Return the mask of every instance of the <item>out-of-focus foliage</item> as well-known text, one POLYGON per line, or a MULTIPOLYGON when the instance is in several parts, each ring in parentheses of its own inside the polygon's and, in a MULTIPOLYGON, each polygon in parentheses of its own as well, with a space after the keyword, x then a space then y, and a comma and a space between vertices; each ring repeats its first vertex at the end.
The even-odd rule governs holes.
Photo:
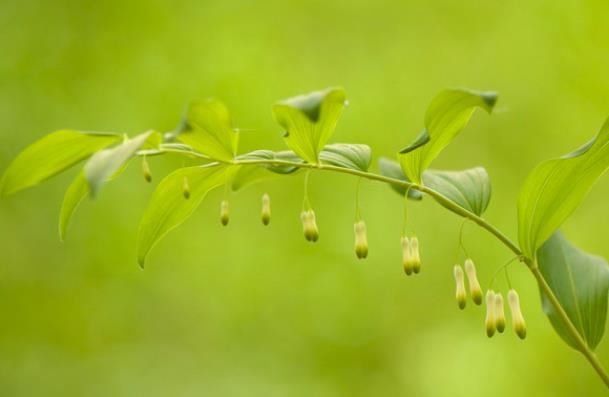
MULTIPOLYGON (((192 164, 179 158, 149 158, 154 184, 147 185, 135 160, 120 179, 107 185, 96 202, 84 201, 63 245, 55 233, 63 193, 80 169, 0 202, 0 311, 0 395, 185 396, 205 394, 229 396, 309 395, 532 396, 603 395, 603 386, 576 351, 566 349, 543 314, 535 284, 518 263, 510 266, 511 283, 518 288, 529 332, 525 344, 509 333, 488 341, 484 334, 482 309, 469 307, 461 313, 454 303, 452 268, 460 220, 428 200, 410 203, 410 220, 421 242, 422 274, 408 279, 402 275, 399 242, 403 200, 378 183, 361 183, 360 203, 367 226, 370 251, 367 261, 357 261, 352 251, 355 180, 346 176, 317 173, 310 178, 310 192, 320 229, 320 241, 313 247, 302 238, 299 219, 303 173, 251 187, 231 196, 231 223, 226 229, 219 226, 218 211, 223 192, 213 191, 192 218, 156 247, 144 272, 134 262, 137 225, 156 183, 173 168, 192 164), (260 224, 260 197, 266 190, 271 196, 274 216, 268 228, 260 224)), ((333 142, 364 142, 373 148, 373 169, 379 156, 391 156, 418 135, 427 103, 443 87, 478 87, 502 93, 491 117, 475 114, 467 129, 433 163, 435 169, 466 169, 484 164, 493 182, 493 199, 484 216, 516 238, 516 200, 520 185, 536 163, 569 151, 596 131, 609 112, 608 4, 600 1, 464 2, 267 1, 8 1, 0 4, 0 118, 0 169, 4 170, 20 149, 51 131, 62 128, 125 132, 132 136, 152 128, 173 132, 189 100, 214 96, 229 106, 232 126, 239 127, 241 153, 262 147, 284 151, 283 131, 275 125, 271 111, 272 103, 313 89, 338 85, 346 88, 350 100, 333 135, 333 142)), ((580 209, 561 227, 568 239, 583 250, 609 258, 605 225, 609 224, 606 202, 609 186, 602 178, 580 209)), ((467 223, 463 242, 476 261, 482 287, 510 254, 492 238, 467 223)), ((609 347, 601 341, 596 352, 606 363, 609 347)), ((507 292, 503 277, 492 288, 507 292)))

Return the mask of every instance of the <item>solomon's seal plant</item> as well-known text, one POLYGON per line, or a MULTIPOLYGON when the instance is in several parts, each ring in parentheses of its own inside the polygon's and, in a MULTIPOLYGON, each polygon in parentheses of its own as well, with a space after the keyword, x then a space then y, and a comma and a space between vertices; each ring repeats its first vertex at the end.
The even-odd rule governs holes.
MULTIPOLYGON (((440 92, 431 102, 424 117, 424 128, 412 143, 398 152, 394 159, 380 158, 378 162, 379 173, 370 172, 371 149, 365 144, 329 143, 347 101, 342 88, 330 88, 277 102, 272 109, 275 119, 282 128, 288 151, 258 150, 244 154, 238 152, 239 130, 232 126, 228 110, 223 103, 215 99, 191 102, 177 130, 164 133, 148 131, 131 138, 123 134, 60 130, 50 134, 23 150, 9 166, 0 183, 0 193, 5 196, 35 185, 84 161, 84 165, 66 191, 60 213, 59 235, 64 240, 72 214, 86 197, 95 197, 106 183, 119 176, 134 158, 141 158, 144 180, 153 181, 150 162, 157 156, 176 155, 193 159, 199 164, 177 169, 159 182, 141 221, 137 238, 138 262, 143 266, 151 249, 161 238, 188 218, 212 189, 223 188, 225 193, 220 205, 220 222, 225 225, 229 222, 229 193, 273 176, 284 176, 304 172, 305 190, 301 215, 304 237, 314 243, 320 236, 316 216, 307 194, 308 176, 313 171, 335 172, 351 175, 359 181, 363 178, 388 184, 404 198, 404 229, 400 237, 404 271, 408 276, 422 271, 418 237, 407 231, 407 202, 427 197, 459 216, 482 227, 513 253, 514 257, 496 271, 505 270, 509 288, 506 294, 512 329, 518 337, 525 339, 526 327, 517 292, 507 278, 507 266, 517 260, 528 268, 539 286, 543 309, 557 333, 569 345, 582 353, 609 388, 609 376, 594 352, 604 333, 609 285, 609 268, 605 259, 582 252, 557 230, 575 209, 598 178, 609 166, 609 120, 589 142, 569 154, 543 162, 532 171, 524 183, 518 201, 518 243, 514 242, 483 217, 490 200, 490 177, 484 168, 442 171, 429 168, 433 161, 465 127, 477 108, 491 113, 497 99, 496 93, 453 89, 440 92)), ((463 264, 456 264, 452 269, 456 284, 457 307, 464 310, 468 293, 474 303, 480 305, 486 296, 486 333, 490 337, 506 328, 502 291, 492 290, 492 282, 484 290, 477 277, 474 262, 469 256, 463 264)), ((362 260, 367 257, 369 249, 365 222, 360 215, 358 195, 356 194, 355 233, 355 255, 362 260)), ((261 220, 266 226, 271 219, 270 197, 265 193, 262 198, 261 220)))

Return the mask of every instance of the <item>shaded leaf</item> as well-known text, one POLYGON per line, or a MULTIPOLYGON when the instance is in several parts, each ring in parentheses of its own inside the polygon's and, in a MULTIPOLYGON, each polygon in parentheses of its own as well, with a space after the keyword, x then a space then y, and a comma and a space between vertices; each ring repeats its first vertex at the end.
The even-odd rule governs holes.
POLYGON ((428 170, 423 175, 423 181, 426 186, 440 193, 458 205, 477 215, 481 216, 488 206, 491 196, 491 187, 489 175, 484 168, 480 167, 459 171, 448 171, 428 170))
POLYGON ((603 126, 597 136, 575 151, 560 158, 545 161, 538 165, 527 178, 520 192, 518 203, 518 214, 519 242, 524 254, 533 259, 537 248, 557 230, 560 226, 577 207, 598 178, 609 166, 609 118, 603 126))
POLYGON ((109 133, 82 132, 71 130, 60 130, 50 134, 35 142, 20 153, 9 166, 0 182, 0 193, 5 196, 38 184, 43 181, 67 169, 90 156, 94 153, 122 139, 120 135, 109 133))
POLYGON ((441 152, 467 124, 477 107, 481 108, 490 113, 497 100, 497 94, 493 92, 479 92, 460 89, 452 89, 440 92, 432 101, 425 114, 425 128, 410 146, 402 150, 398 156, 402 168, 407 177, 415 183, 421 183, 421 176, 431 163, 441 152))
POLYGON ((133 138, 125 140, 122 144, 112 148, 102 150, 96 153, 89 159, 84 168, 84 174, 89 184, 91 197, 95 197, 105 181, 122 167, 148 140, 152 136, 154 136, 152 131, 141 134, 133 138))
MULTIPOLYGON (((65 193, 60 212, 59 223, 59 230, 60 240, 64 242, 68 227, 73 214, 82 201, 88 196, 90 191, 89 184, 86 178, 83 170, 81 170, 72 182, 65 193)), ((125 162, 120 169, 115 172, 112 176, 108 178, 106 182, 110 181, 116 178, 126 170, 129 162, 125 162)))
POLYGON ((273 112, 276 120, 286 131, 284 138, 288 147, 304 160, 311 163, 316 163, 319 155, 333 133, 339 118, 345 105, 346 97, 343 88, 329 88, 324 90, 280 101, 273 106, 273 112))
MULTIPOLYGON (((406 182, 411 182, 404 174, 398 162, 394 160, 383 157, 381 157, 378 161, 379 170, 382 175, 391 178, 400 180, 406 182)), ((417 190, 413 189, 409 189, 408 192, 409 199, 417 200, 421 200, 423 196, 422 193, 417 190)), ((391 188, 398 193, 403 196, 406 194, 406 188, 398 185, 390 184, 391 188)))
POLYGON ((182 168, 175 171, 163 179, 158 185, 142 218, 139 228, 137 243, 138 262, 143 266, 147 255, 152 247, 164 236, 170 231, 185 221, 201 203, 206 194, 211 190, 226 183, 235 169, 231 166, 222 166, 216 163, 208 165, 182 168), (185 199, 183 193, 184 178, 187 179, 190 190, 189 199, 185 199))
POLYGON ((190 146, 195 150, 209 156, 214 159, 229 162, 236 156, 239 134, 232 128, 228 110, 222 102, 212 98, 207 100, 193 101, 189 105, 181 127, 178 132, 177 139, 182 142, 190 146))
POLYGON ((334 144, 326 145, 323 150, 319 155, 319 159, 324 163, 340 167, 363 171, 367 171, 369 167, 371 159, 371 150, 369 146, 361 144, 350 144, 338 143, 334 144))
MULTIPOLYGON (((276 152, 269 150, 257 150, 237 157, 240 160, 274 160, 298 163, 303 163, 305 162, 292 151, 284 151, 276 152)), ((289 165, 273 164, 258 165, 267 169, 270 171, 280 174, 289 174, 298 170, 298 167, 289 165)))
MULTIPOLYGON (((537 262, 540 270, 554 294, 589 348, 594 349, 603 337, 607 313, 607 304, 609 288, 609 268, 607 262, 601 257, 590 255, 580 250, 565 239, 560 232, 555 232, 539 249, 537 253, 537 262)), ((561 338, 573 348, 578 349, 577 345, 563 325, 547 297, 541 292, 543 310, 549 318, 554 328, 561 338)))

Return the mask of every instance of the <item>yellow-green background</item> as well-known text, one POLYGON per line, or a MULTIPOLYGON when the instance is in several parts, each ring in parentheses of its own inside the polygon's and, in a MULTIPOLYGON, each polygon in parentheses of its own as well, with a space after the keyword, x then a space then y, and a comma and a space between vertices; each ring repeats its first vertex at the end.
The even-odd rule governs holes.
MULTIPOLYGON (((0 201, 0 396, 597 396, 607 392, 586 362, 555 335, 541 310, 534 282, 520 264, 510 268, 512 282, 520 292, 529 335, 523 343, 511 332, 488 341, 483 331, 483 309, 471 305, 462 313, 455 307, 452 276, 459 220, 428 200, 410 206, 412 223, 422 244, 423 271, 410 279, 402 274, 399 243, 402 212, 401 200, 384 185, 362 183, 362 210, 369 229, 370 256, 357 262, 351 246, 355 179, 343 175, 313 174, 310 190, 322 234, 314 246, 303 239, 298 219, 302 196, 302 174, 253 187, 231 197, 232 217, 227 229, 217 221, 221 192, 211 193, 194 217, 158 245, 143 272, 134 261, 137 224, 154 187, 145 183, 136 162, 122 178, 106 187, 96 202, 86 202, 77 213, 66 243, 58 242, 56 222, 63 193, 76 169, 43 185, 0 201), (259 223, 260 195, 266 190, 272 197, 274 218, 267 229, 259 223)), ((487 167, 493 182, 493 198, 486 217, 515 238, 515 204, 519 186, 535 163, 577 147, 593 135, 609 114, 609 5, 603 1, 299 1, 102 1, 8 0, 0 3, 0 164, 2 171, 21 149, 44 134, 62 127, 135 133, 149 129, 170 130, 177 124, 187 100, 215 95, 229 104, 235 125, 244 129, 240 149, 284 148, 279 129, 273 122, 269 106, 276 100, 332 85, 345 86, 351 103, 340 121, 333 141, 369 143, 375 156, 390 156, 410 142, 422 126, 423 111, 437 90, 455 85, 501 92, 495 115, 477 114, 468 128, 433 165, 438 168, 487 167)), ((609 257, 608 179, 603 179, 563 229, 569 238, 586 250, 609 257)), ((511 254, 491 237, 468 224, 464 243, 478 265, 482 286, 511 254)), ((181 161, 152 160, 155 183, 181 161)), ((609 365, 609 341, 598 348, 600 359, 609 365)), ((506 292, 504 278, 496 285, 506 292)))

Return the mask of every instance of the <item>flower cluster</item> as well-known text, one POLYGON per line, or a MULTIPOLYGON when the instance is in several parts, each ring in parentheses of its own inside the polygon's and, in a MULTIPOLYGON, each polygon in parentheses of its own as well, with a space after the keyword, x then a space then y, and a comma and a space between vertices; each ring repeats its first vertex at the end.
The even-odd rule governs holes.
MULTIPOLYGON (((469 290, 473 300, 476 305, 482 304, 482 290, 478 281, 474 262, 470 258, 466 259, 463 267, 459 265, 454 265, 453 272, 456 284, 456 298, 459 309, 464 309, 466 305, 466 300, 467 294, 465 286, 465 274, 469 282, 469 290)), ((506 326, 503 295, 499 292, 489 289, 486 293, 485 299, 486 305, 485 330, 488 337, 492 337, 496 332, 503 333, 506 326)), ((510 289, 508 293, 508 301, 511 313, 513 328, 516 334, 523 340, 526 336, 526 325, 520 307, 519 298, 517 293, 514 289, 510 289)))

